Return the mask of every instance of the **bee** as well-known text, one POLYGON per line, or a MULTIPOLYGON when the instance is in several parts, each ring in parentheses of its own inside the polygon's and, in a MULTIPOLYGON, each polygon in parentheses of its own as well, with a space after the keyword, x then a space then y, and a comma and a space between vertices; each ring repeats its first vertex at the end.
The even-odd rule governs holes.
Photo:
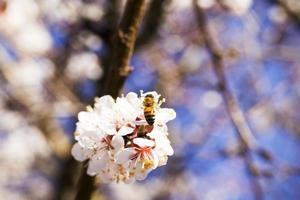
POLYGON ((147 94, 144 99, 143 103, 144 109, 144 115, 146 120, 149 125, 153 125, 155 121, 155 111, 156 103, 153 95, 151 94, 147 94))

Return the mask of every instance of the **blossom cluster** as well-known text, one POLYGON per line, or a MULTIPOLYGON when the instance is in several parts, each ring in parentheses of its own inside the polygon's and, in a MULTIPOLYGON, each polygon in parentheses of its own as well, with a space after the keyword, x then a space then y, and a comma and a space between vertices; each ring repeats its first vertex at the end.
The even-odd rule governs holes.
POLYGON ((53 187, 51 183, 44 173, 45 171, 45 163, 49 161, 55 162, 52 155, 52 151, 48 144, 47 139, 42 132, 30 123, 28 123, 26 118, 19 113, 8 109, 3 105, 5 98, 1 98, 0 96, 0 108, 1 112, 0 123, 0 157, 1 161, 0 168, 1 173, 0 178, 0 189, 1 199, 12 199, 16 200, 35 199, 50 199, 44 197, 50 197, 53 193, 53 187), (23 189, 16 192, 16 188, 21 188, 23 189), (39 189, 37 190, 37 185, 39 189))
POLYGON ((88 106, 87 111, 78 113, 78 120, 75 136, 76 142, 72 149, 72 154, 75 159, 79 161, 83 161, 88 160, 87 174, 91 176, 97 176, 103 183, 116 182, 121 182, 130 183, 136 180, 141 180, 145 179, 148 173, 159 166, 166 165, 169 156, 173 155, 173 149, 168 138, 168 129, 166 123, 176 117, 175 110, 168 108, 161 108, 160 105, 164 100, 160 100, 160 95, 155 92, 142 93, 139 97, 136 93, 131 92, 125 96, 119 97, 115 100, 109 95, 104 96, 95 100, 94 108, 88 106), (155 121, 153 125, 149 125, 146 120, 144 114, 144 107, 143 103, 145 96, 151 94, 156 102, 153 108, 155 113, 155 121))

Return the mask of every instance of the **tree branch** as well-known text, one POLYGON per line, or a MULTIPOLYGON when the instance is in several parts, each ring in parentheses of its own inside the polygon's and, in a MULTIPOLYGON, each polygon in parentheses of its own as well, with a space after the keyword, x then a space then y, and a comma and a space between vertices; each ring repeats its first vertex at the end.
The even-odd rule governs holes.
POLYGON ((151 41, 156 36, 158 31, 164 20, 165 16, 165 7, 172 1, 170 0, 152 0, 146 12, 144 22, 142 26, 142 29, 137 38, 136 47, 137 48, 139 48, 145 45, 151 41))
POLYGON ((248 149, 253 149, 257 146, 256 141, 246 121, 245 117, 236 100, 233 95, 229 89, 225 75, 224 68, 224 64, 222 58, 222 54, 219 50, 211 37, 209 32, 207 28, 205 17, 203 10, 194 2, 195 11, 200 30, 204 41, 204 43, 212 58, 213 65, 213 69, 217 77, 218 81, 218 87, 223 96, 223 98, 226 104, 227 111, 231 119, 241 141, 248 149))
MULTIPOLYGON (((137 33, 140 24, 143 16, 145 5, 145 0, 127 0, 124 13, 118 29, 114 39, 113 54, 111 58, 111 63, 108 72, 103 76, 107 76, 103 90, 100 89, 100 94, 108 94, 116 98, 123 86, 125 80, 129 74, 131 70, 129 66, 130 60, 132 56, 137 33)), ((87 200, 91 197, 94 187, 94 177, 91 177, 86 174, 87 167, 86 163, 82 169, 82 174, 79 183, 79 188, 76 196, 76 200, 87 200)))
POLYGON ((87 200, 91 199, 92 194, 95 188, 96 188, 94 184, 95 178, 86 174, 88 161, 87 161, 85 162, 84 162, 82 167, 81 172, 80 178, 78 184, 78 188, 77 193, 75 199, 76 200, 87 200))
POLYGON ((114 97, 117 97, 121 89, 126 78, 133 69, 129 66, 134 47, 139 26, 144 12, 145 6, 145 0, 128 0, 126 4, 125 11, 118 29, 114 39, 113 54, 110 61, 110 67, 108 71, 107 77, 108 77, 105 83, 103 90, 103 94, 110 94, 114 97))
MULTIPOLYGON (((296 23, 299 28, 300 28, 300 13, 295 12, 293 9, 291 9, 285 0, 275 0, 276 3, 284 9, 284 10, 292 20, 296 23)), ((274 1, 271 2, 274 3, 274 1)), ((272 0, 268 0, 270 1, 272 0)))
POLYGON ((218 80, 218 88, 222 95, 225 102, 226 108, 233 125, 236 131, 238 139, 242 146, 242 157, 244 161, 247 170, 250 175, 250 181, 251 187, 256 199, 262 199, 262 189, 256 177, 256 171, 254 167, 253 162, 251 155, 251 150, 257 150, 257 143, 248 125, 244 115, 237 102, 230 90, 227 82, 224 70, 224 65, 222 57, 222 53, 217 47, 213 39, 211 38, 206 22, 205 14, 201 7, 198 5, 196 0, 193 0, 195 14, 200 30, 202 34, 204 44, 211 56, 213 69, 215 73, 218 80))

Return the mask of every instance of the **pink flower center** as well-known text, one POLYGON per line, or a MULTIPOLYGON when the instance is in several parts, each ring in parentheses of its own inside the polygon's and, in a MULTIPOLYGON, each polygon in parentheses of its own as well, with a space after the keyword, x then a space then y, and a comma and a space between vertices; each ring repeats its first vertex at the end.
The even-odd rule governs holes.
POLYGON ((101 141, 103 144, 104 142, 104 147, 100 148, 103 149, 109 150, 114 149, 114 148, 111 143, 112 141, 112 136, 105 136, 107 137, 103 137, 101 141))
POLYGON ((130 160, 134 160, 138 158, 139 157, 141 157, 143 160, 146 154, 151 154, 152 148, 153 147, 146 147, 140 148, 142 147, 136 147, 135 149, 136 153, 130 156, 130 160))

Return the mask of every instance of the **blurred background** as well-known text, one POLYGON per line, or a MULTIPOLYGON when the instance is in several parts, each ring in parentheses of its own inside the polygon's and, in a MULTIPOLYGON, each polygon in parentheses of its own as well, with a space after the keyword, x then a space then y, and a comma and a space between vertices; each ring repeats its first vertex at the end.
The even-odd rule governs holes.
MULTIPOLYGON (((300 109, 300 0, 198 0, 194 5, 191 0, 149 0, 138 36, 131 64, 134 69, 125 84, 123 93, 156 90, 168 100, 164 106, 175 108, 178 117, 169 124, 170 137, 176 154, 170 158, 168 164, 153 171, 145 181, 132 184, 100 184, 92 199, 139 200, 283 200, 300 200, 300 109), (228 108, 229 104, 224 101, 214 70, 213 54, 199 28, 194 6, 201 9, 205 16, 204 22, 211 37, 221 54, 223 70, 226 76, 226 83, 239 108, 243 113, 259 147, 267 151, 267 155, 254 151, 244 151, 228 108)), ((69 156, 78 112, 85 109, 86 105, 91 104, 101 89, 105 72, 111 53, 112 39, 124 7, 124 0, 0 0, 0 200, 32 200, 73 199, 79 175, 80 165, 69 156)))

